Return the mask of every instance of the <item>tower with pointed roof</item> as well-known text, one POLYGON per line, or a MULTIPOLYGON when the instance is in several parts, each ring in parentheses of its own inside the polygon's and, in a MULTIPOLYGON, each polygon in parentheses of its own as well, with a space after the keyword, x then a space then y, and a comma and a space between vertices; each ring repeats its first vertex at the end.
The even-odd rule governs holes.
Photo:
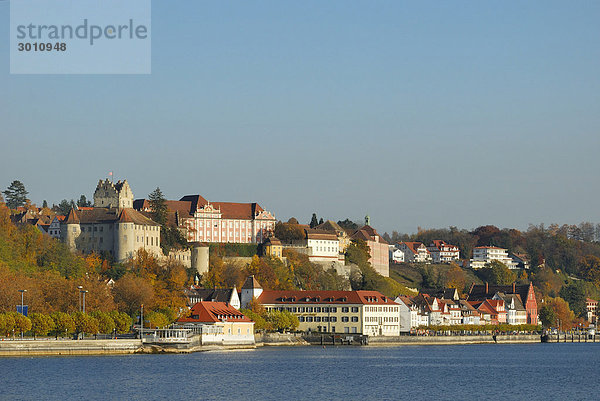
POLYGON ((241 296, 241 307, 246 308, 253 298, 257 298, 261 295, 263 291, 262 287, 253 275, 250 275, 246 280, 242 287, 241 296))

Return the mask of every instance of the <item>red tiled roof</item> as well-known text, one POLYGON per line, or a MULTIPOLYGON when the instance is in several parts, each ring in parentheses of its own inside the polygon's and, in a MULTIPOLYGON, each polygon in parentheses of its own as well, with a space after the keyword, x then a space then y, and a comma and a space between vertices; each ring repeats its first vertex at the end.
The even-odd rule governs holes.
POLYGON ((394 300, 385 296, 377 291, 315 291, 293 290, 280 290, 276 291, 268 290, 264 290, 257 300, 263 304, 287 304, 291 303, 304 304, 354 304, 377 305, 397 305, 394 300))
POLYGON ((178 319, 177 322, 182 323, 214 323, 222 321, 237 322, 253 322, 251 320, 229 304, 225 302, 220 302, 202 301, 197 303, 191 308, 189 316, 178 319))
MULTIPOLYGON (((414 254, 418 254, 418 250, 417 249, 422 245, 424 245, 420 242, 401 242, 398 244, 405 244, 414 254)), ((428 253, 430 252, 428 251, 427 251, 428 253)))

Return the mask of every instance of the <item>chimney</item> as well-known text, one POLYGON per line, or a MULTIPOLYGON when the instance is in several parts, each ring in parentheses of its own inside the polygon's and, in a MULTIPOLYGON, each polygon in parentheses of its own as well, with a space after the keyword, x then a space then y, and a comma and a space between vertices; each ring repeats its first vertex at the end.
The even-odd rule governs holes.
POLYGON ((486 282, 485 285, 485 292, 486 296, 488 294, 489 290, 488 282, 486 282))

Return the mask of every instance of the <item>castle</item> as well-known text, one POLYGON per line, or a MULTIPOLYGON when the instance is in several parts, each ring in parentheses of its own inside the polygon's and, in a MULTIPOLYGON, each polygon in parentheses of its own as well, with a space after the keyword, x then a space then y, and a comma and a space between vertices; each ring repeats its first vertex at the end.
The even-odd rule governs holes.
POLYGON ((67 244, 72 251, 77 250, 87 253, 94 252, 108 254, 117 262, 121 262, 133 256, 138 249, 144 249, 161 257, 162 253, 160 246, 160 225, 152 220, 146 214, 133 210, 133 193, 126 179, 115 184, 107 179, 99 181, 94 194, 94 207, 86 208, 72 209, 67 216, 61 223, 61 240, 67 244))

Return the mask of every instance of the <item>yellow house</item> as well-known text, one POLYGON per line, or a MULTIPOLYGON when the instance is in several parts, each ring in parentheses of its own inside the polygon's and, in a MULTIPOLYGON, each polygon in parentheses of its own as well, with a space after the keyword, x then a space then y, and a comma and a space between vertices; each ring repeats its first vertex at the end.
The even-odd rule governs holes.
POLYGON ((283 248, 281 242, 278 238, 274 237, 269 237, 271 238, 266 239, 263 244, 264 254, 270 256, 277 257, 281 259, 282 255, 283 248))

